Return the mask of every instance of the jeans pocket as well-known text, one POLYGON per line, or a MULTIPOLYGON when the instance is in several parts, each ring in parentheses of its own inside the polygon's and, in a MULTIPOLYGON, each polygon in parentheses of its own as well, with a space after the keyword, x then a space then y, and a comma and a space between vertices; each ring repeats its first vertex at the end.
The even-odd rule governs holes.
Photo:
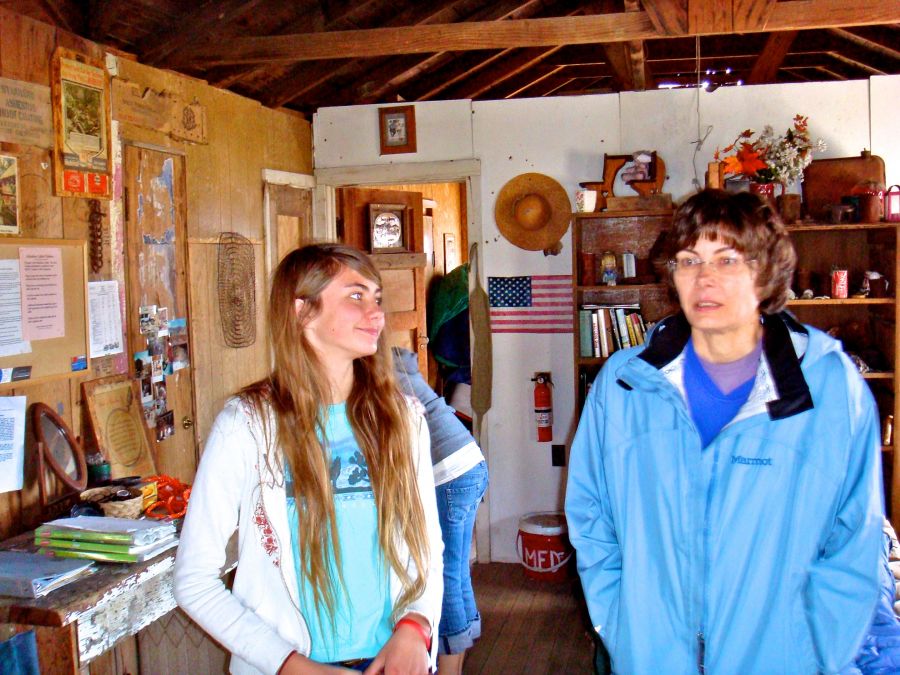
POLYGON ((477 507, 487 487, 488 479, 484 461, 463 475, 450 481, 445 486, 438 486, 438 506, 444 513, 446 520, 452 523, 463 523, 477 507))

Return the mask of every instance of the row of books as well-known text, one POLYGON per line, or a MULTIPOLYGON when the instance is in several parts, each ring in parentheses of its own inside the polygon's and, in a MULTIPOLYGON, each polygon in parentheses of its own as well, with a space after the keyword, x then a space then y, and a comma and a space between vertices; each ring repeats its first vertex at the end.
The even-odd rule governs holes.
POLYGON ((144 562, 177 545, 178 541, 174 524, 159 521, 104 517, 80 516, 81 517, 60 519, 44 524, 35 530, 35 543, 43 553, 65 558, 78 558, 109 562, 144 562))
POLYGON ((644 344, 647 327, 641 314, 639 303, 631 304, 611 304, 607 305, 589 304, 582 305, 579 310, 579 341, 581 357, 607 357, 616 350, 644 344))
POLYGON ((155 521, 105 517, 80 516, 71 518, 63 518, 48 522, 35 530, 34 540, 39 552, 13 551, 0 551, 0 594, 26 598, 39 598, 54 590, 72 582, 93 571, 93 561, 130 563, 148 560, 177 545, 178 541, 174 524, 155 521))

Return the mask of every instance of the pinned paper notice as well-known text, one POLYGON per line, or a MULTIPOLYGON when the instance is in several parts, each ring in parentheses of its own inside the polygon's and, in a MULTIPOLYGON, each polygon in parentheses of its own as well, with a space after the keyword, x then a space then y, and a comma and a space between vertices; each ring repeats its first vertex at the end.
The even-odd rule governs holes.
POLYGON ((1 396, 0 401, 0 492, 7 492, 15 490, 21 490, 23 485, 26 396, 1 396))
POLYGON ((118 282, 112 279, 111 281, 89 282, 89 301, 90 319, 89 323, 90 335, 90 358, 95 358, 123 352, 123 341, 118 282))
POLYGON ((23 338, 27 340, 37 340, 63 337, 65 333, 65 310, 62 280, 62 264, 61 249, 57 247, 20 247, 19 252, 19 261, 21 285, 22 325, 23 338))
POLYGON ((17 355, 32 352, 30 343, 22 339, 21 290, 18 261, 14 259, 0 260, 0 357, 17 355))

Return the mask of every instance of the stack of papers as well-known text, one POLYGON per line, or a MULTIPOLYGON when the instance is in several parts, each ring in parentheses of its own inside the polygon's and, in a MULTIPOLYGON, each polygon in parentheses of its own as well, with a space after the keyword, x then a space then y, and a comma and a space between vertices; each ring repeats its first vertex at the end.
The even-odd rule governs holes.
POLYGON ((40 551, 64 558, 79 558, 110 562, 144 562, 176 546, 178 542, 174 524, 145 520, 87 516, 54 520, 44 524, 35 531, 35 543, 40 547, 40 551))
POLYGON ((11 551, 0 551, 0 594, 26 598, 38 598, 89 573, 93 563, 89 561, 59 559, 34 553, 11 551))

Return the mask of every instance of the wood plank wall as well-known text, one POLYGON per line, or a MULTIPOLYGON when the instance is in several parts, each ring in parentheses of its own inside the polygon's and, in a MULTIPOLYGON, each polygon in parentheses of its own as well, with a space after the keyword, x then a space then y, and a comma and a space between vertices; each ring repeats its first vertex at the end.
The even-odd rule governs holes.
MULTIPOLYGON (((268 361, 260 313, 256 344, 240 350, 226 348, 219 323, 216 287, 216 237, 223 231, 236 231, 255 243, 257 266, 256 284, 258 300, 264 298, 262 169, 271 169, 312 174, 311 125, 300 116, 263 107, 256 102, 211 87, 201 81, 144 66, 120 56, 118 77, 155 90, 171 92, 189 102, 196 100, 207 109, 208 145, 176 141, 160 131, 122 123, 119 134, 123 140, 157 145, 186 155, 187 202, 193 375, 197 402, 196 425, 198 437, 203 441, 224 399, 239 387, 263 375, 268 361)), ((0 152, 19 157, 22 237, 87 239, 88 232, 88 200, 53 197, 50 152, 34 147, 0 143, 0 152)), ((102 60, 105 48, 0 7, 0 76, 49 86, 53 50, 59 45, 102 60)), ((31 448, 26 449, 25 489, 0 495, 0 539, 34 527, 40 519, 35 471, 31 448)), ((25 385, 5 394, 27 395, 29 404, 40 400, 61 411, 75 434, 81 436, 85 421, 80 394, 81 378, 40 385, 25 385)), ((112 279, 107 217, 104 223, 104 266, 91 280, 112 279)), ((93 377, 116 372, 115 356, 92 361, 93 377)), ((116 98, 112 102, 112 117, 116 119, 116 98)))

